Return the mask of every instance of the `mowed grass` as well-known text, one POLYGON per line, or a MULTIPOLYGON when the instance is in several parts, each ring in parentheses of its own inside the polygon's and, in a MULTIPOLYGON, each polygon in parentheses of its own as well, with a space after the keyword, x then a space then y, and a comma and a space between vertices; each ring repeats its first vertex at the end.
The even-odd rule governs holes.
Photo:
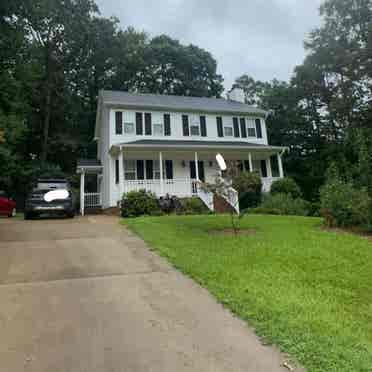
POLYGON ((243 218, 241 228, 256 229, 256 234, 235 236, 210 234, 211 230, 229 229, 229 216, 207 216, 163 217, 128 219, 123 222, 144 239, 155 250, 167 258, 176 267, 193 278, 206 288, 220 301, 255 328, 257 333, 267 341, 275 344, 295 358, 310 371, 372 371, 372 242, 350 234, 327 232, 320 228, 321 220, 314 218, 252 215, 243 218))

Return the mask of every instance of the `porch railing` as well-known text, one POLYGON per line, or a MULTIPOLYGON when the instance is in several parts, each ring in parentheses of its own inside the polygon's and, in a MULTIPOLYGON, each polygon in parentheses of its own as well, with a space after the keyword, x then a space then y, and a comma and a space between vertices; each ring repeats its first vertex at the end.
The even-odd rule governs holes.
POLYGON ((85 193, 84 196, 84 204, 86 208, 92 208, 99 207, 102 205, 101 198, 101 193, 85 193))
POLYGON ((163 185, 161 185, 160 180, 156 180, 125 180, 124 185, 124 192, 126 193, 132 191, 146 190, 154 193, 158 196, 168 194, 172 196, 187 197, 193 195, 192 188, 192 179, 181 179, 163 180, 163 185))

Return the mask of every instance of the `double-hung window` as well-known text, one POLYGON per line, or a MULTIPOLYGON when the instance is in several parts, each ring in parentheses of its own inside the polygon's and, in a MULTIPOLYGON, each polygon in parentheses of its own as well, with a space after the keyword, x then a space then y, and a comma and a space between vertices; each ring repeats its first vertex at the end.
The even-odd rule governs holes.
POLYGON ((225 122, 224 125, 224 136, 227 137, 232 137, 233 135, 233 125, 232 121, 228 121, 230 122, 225 122))
POLYGON ((154 123, 153 126, 153 135, 156 136, 163 136, 164 134, 163 124, 161 123, 154 123))
POLYGON ((199 117, 193 116, 191 118, 190 128, 190 132, 191 136, 200 136, 200 124, 199 117))
POLYGON ((136 178, 136 161, 134 160, 124 160, 124 170, 125 170, 124 174, 125 180, 135 180, 136 178))
POLYGON ((135 127, 133 122, 125 122, 124 125, 124 133, 127 134, 134 134, 135 127))
POLYGON ((254 121, 250 119, 248 119, 247 122, 247 127, 248 137, 256 137, 256 126, 254 121))
POLYGON ((152 114, 152 132, 153 136, 164 136, 164 115, 158 112, 156 112, 152 114))

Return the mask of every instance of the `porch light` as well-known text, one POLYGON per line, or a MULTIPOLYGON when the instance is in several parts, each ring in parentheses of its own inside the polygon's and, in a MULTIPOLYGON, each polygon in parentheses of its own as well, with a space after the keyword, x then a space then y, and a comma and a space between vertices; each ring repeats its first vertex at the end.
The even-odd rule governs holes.
POLYGON ((222 155, 221 154, 217 154, 216 156, 216 160, 221 171, 225 171, 227 168, 226 163, 222 155))
POLYGON ((185 168, 186 167, 186 163, 183 159, 181 163, 183 168, 185 168))
POLYGON ((209 161, 209 167, 213 167, 213 161, 209 161))

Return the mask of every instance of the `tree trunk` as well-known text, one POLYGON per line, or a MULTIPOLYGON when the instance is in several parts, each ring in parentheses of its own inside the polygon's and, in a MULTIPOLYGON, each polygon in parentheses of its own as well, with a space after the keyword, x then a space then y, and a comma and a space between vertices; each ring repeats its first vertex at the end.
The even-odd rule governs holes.
POLYGON ((48 154, 49 130, 50 126, 51 106, 51 102, 52 88, 51 86, 52 82, 52 49, 49 39, 45 46, 45 107, 45 113, 43 127, 43 139, 41 153, 41 162, 44 163, 46 162, 48 154))
POLYGON ((45 114, 43 126, 43 141, 41 155, 41 162, 44 163, 46 162, 48 153, 49 130, 50 125, 51 103, 51 89, 49 81, 49 75, 47 79, 46 92, 46 98, 45 103, 46 105, 45 110, 45 114))

